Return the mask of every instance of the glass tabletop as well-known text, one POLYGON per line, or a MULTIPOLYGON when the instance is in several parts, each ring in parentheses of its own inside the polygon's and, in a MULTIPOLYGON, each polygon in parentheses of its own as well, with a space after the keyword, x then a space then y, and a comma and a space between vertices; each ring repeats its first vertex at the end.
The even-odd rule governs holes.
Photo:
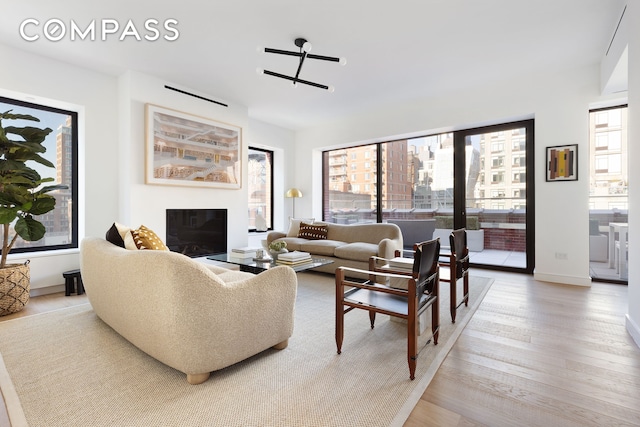
MULTIPOLYGON (((248 258, 243 258, 235 257, 228 253, 220 254, 207 256, 207 259, 217 261, 238 265, 241 267, 241 271, 257 272, 267 270, 270 268, 286 264, 280 264, 274 261, 270 258, 260 261, 250 257, 248 258)), ((333 263, 333 260, 315 257, 312 257, 310 261, 298 264, 290 265, 285 265, 298 272, 314 268, 333 263)))

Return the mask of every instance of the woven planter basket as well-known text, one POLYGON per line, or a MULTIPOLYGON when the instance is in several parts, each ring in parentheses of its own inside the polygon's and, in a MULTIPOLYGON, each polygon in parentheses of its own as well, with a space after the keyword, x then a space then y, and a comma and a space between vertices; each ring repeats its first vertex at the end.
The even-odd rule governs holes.
POLYGON ((2 316, 21 311, 29 301, 30 283, 30 270, 28 261, 24 264, 15 264, 7 265, 4 269, 0 269, 0 316, 2 316))

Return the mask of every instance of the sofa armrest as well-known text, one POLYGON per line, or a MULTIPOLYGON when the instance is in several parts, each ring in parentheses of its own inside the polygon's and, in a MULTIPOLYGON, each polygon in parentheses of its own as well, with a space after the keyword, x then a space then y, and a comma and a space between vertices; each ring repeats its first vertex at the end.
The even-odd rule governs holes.
POLYGON ((378 247, 378 256, 384 258, 390 259, 395 257, 396 250, 401 251, 403 248, 403 242, 401 237, 398 239, 392 239, 386 238, 380 241, 378 247))
POLYGON ((278 231, 271 231, 273 232, 269 232, 267 236, 267 243, 270 244, 271 242, 280 238, 286 237, 288 235, 284 232, 278 231))

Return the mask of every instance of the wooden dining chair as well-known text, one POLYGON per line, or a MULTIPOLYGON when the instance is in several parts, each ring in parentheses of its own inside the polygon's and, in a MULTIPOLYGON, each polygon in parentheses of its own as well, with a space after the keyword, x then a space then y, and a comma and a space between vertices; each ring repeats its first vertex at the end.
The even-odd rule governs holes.
POLYGON ((467 242, 467 235, 465 227, 452 231, 449 237, 450 243, 450 254, 441 256, 439 264, 442 268, 441 281, 450 283, 450 310, 452 323, 455 323, 457 309, 464 303, 468 307, 469 295, 469 252, 467 242), (457 303, 457 281, 463 279, 463 295, 461 301, 457 303))
POLYGON ((438 343, 439 321, 439 273, 438 260, 440 249, 439 239, 416 244, 412 271, 410 275, 385 272, 373 272, 345 267, 336 268, 335 282, 336 286, 336 326, 335 335, 338 354, 341 354, 344 335, 344 315, 355 308, 369 311, 370 326, 374 329, 376 314, 379 313, 407 320, 407 357, 411 381, 415 378, 418 353, 418 317, 431 306, 432 314, 432 335, 425 345, 433 339, 434 345, 438 343), (399 279, 407 280, 407 289, 394 288, 385 283, 379 283, 385 279, 399 279), (353 273, 370 273, 371 279, 361 282, 346 278, 346 274, 353 273))

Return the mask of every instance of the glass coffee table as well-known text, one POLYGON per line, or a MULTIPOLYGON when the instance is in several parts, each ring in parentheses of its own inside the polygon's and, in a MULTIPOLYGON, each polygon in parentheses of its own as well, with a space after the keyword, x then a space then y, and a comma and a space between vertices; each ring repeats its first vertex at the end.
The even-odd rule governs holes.
MULTIPOLYGON (((210 260, 218 261, 237 265, 240 267, 240 271, 258 274, 264 271, 285 264, 278 264, 272 260, 262 261, 257 261, 252 258, 246 258, 246 259, 234 257, 227 253, 208 256, 206 258, 210 260)), ((300 264, 292 265, 285 265, 295 270, 293 271, 299 272, 311 269, 333 263, 332 260, 316 257, 312 257, 311 261, 300 264)))

